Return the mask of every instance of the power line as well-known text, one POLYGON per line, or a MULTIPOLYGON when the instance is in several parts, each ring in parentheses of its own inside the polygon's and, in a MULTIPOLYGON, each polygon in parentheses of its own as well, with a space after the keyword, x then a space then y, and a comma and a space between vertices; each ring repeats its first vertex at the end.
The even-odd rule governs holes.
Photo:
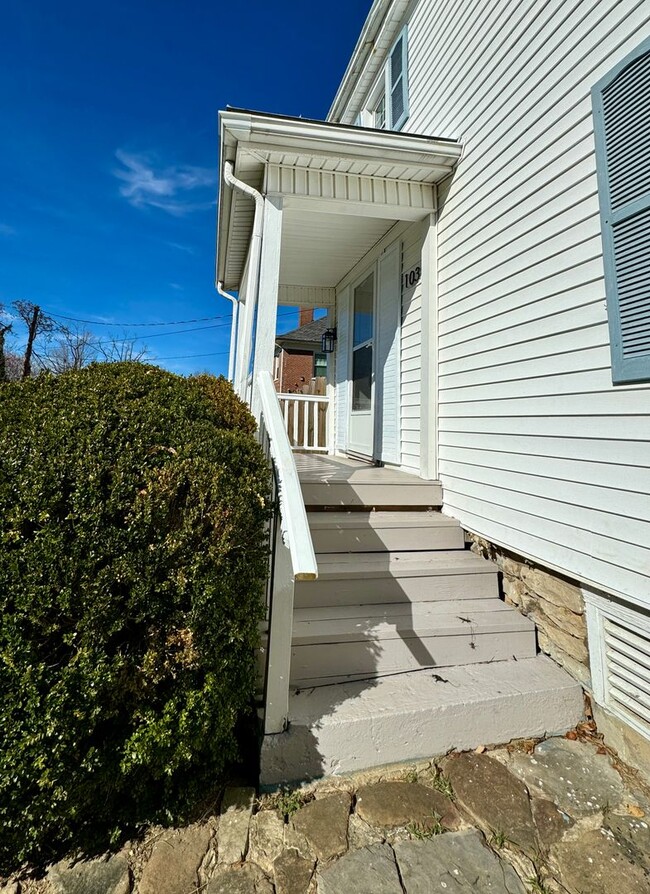
POLYGON ((157 333, 128 337, 121 339, 111 339, 107 341, 93 341, 92 344, 96 346, 101 346, 124 343, 132 341, 141 341, 161 337, 171 336, 199 331, 210 330, 226 326, 230 326, 230 323, 226 323, 202 327, 194 327, 189 329, 175 330, 171 332, 157 333))
MULTIPOLYGON (((185 325, 198 322, 207 322, 224 319, 230 319, 231 314, 223 314, 214 316, 176 321, 150 322, 110 322, 78 318, 55 313, 50 311, 40 310, 44 315, 73 322, 82 323, 89 325, 94 325, 111 326, 119 328, 140 327, 153 327, 179 325, 185 325)), ((295 309, 276 314, 280 317, 296 313, 295 309)))
POLYGON ((183 355, 170 357, 154 358, 149 361, 145 360, 144 362, 150 362, 155 363, 163 361, 186 359, 205 357, 229 355, 229 351, 225 351, 221 352, 214 352, 201 354, 183 355))
POLYGON ((183 325, 199 322, 204 322, 221 319, 225 319, 228 315, 221 315, 176 321, 152 322, 147 323, 143 322, 137 322, 121 323, 96 320, 83 319, 54 313, 49 311, 42 311, 45 315, 64 320, 91 325, 99 325, 121 327, 155 327, 160 326, 183 325))

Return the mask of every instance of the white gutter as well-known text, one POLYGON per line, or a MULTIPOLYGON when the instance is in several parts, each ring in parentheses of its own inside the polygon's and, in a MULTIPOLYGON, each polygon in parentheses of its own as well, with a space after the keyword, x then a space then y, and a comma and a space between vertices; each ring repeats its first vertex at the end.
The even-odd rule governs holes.
MULTIPOLYGON (((425 167, 438 167, 446 162, 450 172, 460 157, 461 147, 458 141, 408 133, 387 131, 269 115, 238 110, 221 111, 222 126, 226 132, 236 134, 241 146, 243 142, 248 151, 270 152, 276 150, 295 150, 303 154, 330 155, 337 158, 372 158, 387 163, 425 167)), ((247 190, 256 191, 245 184, 247 190)))
POLYGON ((236 178, 233 172, 233 163, 225 160, 224 167, 224 181, 229 187, 246 195, 255 202, 255 210, 250 249, 249 277, 246 288, 246 293, 243 299, 246 305, 244 339, 241 345, 242 350, 238 352, 236 373, 233 369, 236 390, 242 396, 246 385, 252 347, 252 333, 255 305, 257 299, 259 278, 263 227, 264 198, 260 192, 244 182, 236 178))
POLYGON ((234 368, 236 353, 236 343, 239 303, 239 300, 223 289, 223 282, 217 280, 216 287, 218 294, 232 302, 232 317, 230 341, 229 352, 228 378, 231 383, 234 381, 234 368))

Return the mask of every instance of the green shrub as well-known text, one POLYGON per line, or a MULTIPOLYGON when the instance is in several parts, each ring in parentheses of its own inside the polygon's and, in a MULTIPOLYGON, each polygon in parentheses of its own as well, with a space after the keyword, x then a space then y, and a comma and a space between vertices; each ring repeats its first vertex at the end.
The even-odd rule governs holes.
POLYGON ((81 371, 0 386, 0 873, 27 859, 42 862, 67 847, 100 843, 135 822, 178 818, 197 793, 216 782, 236 752, 234 726, 253 698, 253 662, 266 568, 265 522, 269 511, 268 474, 249 413, 224 379, 183 379, 151 366, 128 363, 96 365, 81 371))

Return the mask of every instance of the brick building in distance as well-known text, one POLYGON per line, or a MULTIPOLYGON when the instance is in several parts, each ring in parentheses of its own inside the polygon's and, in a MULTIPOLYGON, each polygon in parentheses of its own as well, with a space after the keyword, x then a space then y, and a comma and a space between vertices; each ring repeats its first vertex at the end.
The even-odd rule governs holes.
POLYGON ((327 359, 321 348, 321 339, 328 326, 327 316, 314 320, 314 308, 301 308, 299 314, 299 327, 276 338, 276 351, 274 377, 276 388, 280 393, 300 393, 306 390, 312 378, 325 376, 327 369, 327 359))

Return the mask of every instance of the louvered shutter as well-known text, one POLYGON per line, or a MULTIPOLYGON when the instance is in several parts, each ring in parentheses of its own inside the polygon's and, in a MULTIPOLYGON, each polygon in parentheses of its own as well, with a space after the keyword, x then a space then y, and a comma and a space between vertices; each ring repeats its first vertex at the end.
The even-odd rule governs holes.
POLYGON ((405 28, 396 42, 391 52, 388 65, 388 84, 390 96, 390 129, 397 130, 401 127, 408 117, 407 45, 407 32, 405 28))
POLYGON ((648 40, 595 86, 592 93, 594 110, 598 178, 612 362, 613 383, 629 383, 650 380, 650 40, 648 40))

